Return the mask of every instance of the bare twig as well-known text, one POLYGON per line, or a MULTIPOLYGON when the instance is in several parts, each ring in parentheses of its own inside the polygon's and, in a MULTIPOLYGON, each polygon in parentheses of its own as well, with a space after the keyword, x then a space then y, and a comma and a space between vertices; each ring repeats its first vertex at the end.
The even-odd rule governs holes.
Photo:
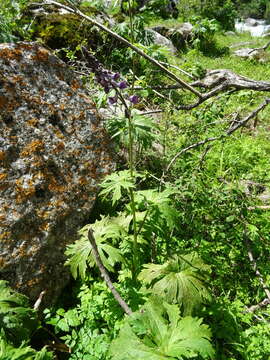
POLYGON ((234 132, 239 128, 243 126, 250 120, 253 118, 269 104, 270 104, 270 98, 266 98, 262 104, 261 104, 252 112, 245 118, 241 121, 238 122, 232 127, 227 131, 227 135, 229 135, 234 132))
POLYGON ((161 64, 165 66, 171 67, 177 70, 187 76, 194 80, 196 79, 193 75, 180 68, 177 66, 164 62, 160 61, 161 64))
POLYGON ((224 137, 229 136, 237 130, 247 124, 247 122, 251 120, 253 118, 269 104, 270 104, 270 98, 266 98, 262 104, 261 104, 252 112, 242 120, 238 122, 232 127, 229 128, 225 133, 226 134, 222 134, 219 136, 215 137, 211 137, 193 144, 179 151, 172 159, 168 165, 162 177, 163 180, 163 178, 165 173, 167 173, 176 160, 178 158, 184 153, 192 149, 196 148, 205 144, 211 142, 223 139, 224 137))
POLYGON ((257 205, 259 206, 254 206, 248 207, 248 210, 258 210, 256 209, 263 210, 270 210, 270 205, 257 205))
POLYGON ((263 276, 259 270, 251 248, 251 243, 247 235, 247 227, 245 219, 243 218, 242 220, 244 224, 244 240, 246 245, 248 256, 249 259, 253 269, 262 287, 263 291, 264 291, 269 302, 270 302, 270 292, 269 288, 266 284, 264 280, 263 276))
POLYGON ((158 109, 156 110, 151 110, 144 112, 140 113, 140 115, 149 115, 153 114, 160 113, 164 112, 164 110, 158 109))
POLYGON ((93 250, 93 254, 97 265, 100 271, 102 277, 106 283, 106 284, 111 291, 115 299, 119 304, 121 307, 125 312, 125 313, 129 315, 132 314, 132 311, 127 304, 123 299, 115 288, 106 269, 105 268, 100 257, 96 243, 93 233, 92 229, 89 229, 88 234, 88 238, 93 250))
MULTIPOLYGON (((183 149, 176 154, 172 159, 168 165, 165 171, 165 173, 167 173, 173 164, 176 160, 178 158, 184 153, 194 148, 196 148, 210 142, 218 140, 222 138, 224 136, 220 136, 216 137, 211 137, 193 144, 183 149)), ((163 176, 162 177, 163 179, 163 176)))
POLYGON ((175 85, 153 86, 136 86, 135 85, 134 90, 145 90, 149 89, 153 90, 151 89, 158 90, 172 90, 183 89, 183 86, 176 84, 175 85))
POLYGON ((41 292, 33 307, 35 311, 36 310, 37 311, 40 307, 42 300, 46 292, 46 290, 45 290, 41 292))
POLYGON ((264 46, 256 48, 251 49, 248 54, 250 54, 255 51, 262 50, 266 50, 270 45, 270 41, 268 42, 264 45, 264 46))
POLYGON ((53 0, 46 0, 40 5, 54 5, 76 15, 85 19, 91 23, 112 36, 119 41, 124 44, 143 57, 149 61, 160 69, 169 77, 177 82, 190 91, 198 97, 201 98, 202 94, 192 86, 190 85, 170 71, 156 60, 150 56, 121 36, 111 30, 97 21, 88 16, 83 13, 76 7, 72 7, 65 5, 53 0))
POLYGON ((191 104, 177 106, 176 109, 181 110, 190 110, 198 106, 207 100, 222 92, 231 89, 238 90, 248 89, 258 91, 270 92, 270 82, 253 80, 240 75, 236 74, 229 70, 225 69, 219 69, 215 70, 209 70, 204 78, 200 80, 196 81, 191 84, 192 86, 196 86, 207 89, 210 89, 210 91, 204 94, 195 102, 191 104))
POLYGON ((247 308, 247 312, 255 312, 257 310, 270 304, 270 300, 267 298, 266 298, 259 303, 255 305, 253 305, 247 308))

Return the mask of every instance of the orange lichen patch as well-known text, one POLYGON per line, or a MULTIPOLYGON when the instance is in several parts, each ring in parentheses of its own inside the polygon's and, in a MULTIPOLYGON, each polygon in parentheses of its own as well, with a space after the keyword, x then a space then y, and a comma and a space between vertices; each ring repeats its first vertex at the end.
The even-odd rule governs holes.
POLYGON ((79 157, 81 154, 81 150, 77 150, 79 149, 75 150, 74 150, 71 152, 74 157, 79 157))
POLYGON ((6 231, 1 234, 0 235, 0 241, 6 240, 10 240, 11 234, 11 232, 7 231, 6 231))
POLYGON ((81 185, 85 185, 90 181, 84 177, 80 177, 78 181, 79 184, 81 185))
POLYGON ((6 106, 8 102, 7 98, 3 96, 0 96, 0 108, 2 108, 6 106))
POLYGON ((65 144, 63 142, 59 142, 55 147, 54 149, 54 153, 58 153, 64 150, 65 148, 65 144))
POLYGON ((4 257, 0 257, 0 268, 3 268, 5 265, 5 261, 4 257))
POLYGON ((49 223, 45 222, 39 226, 39 229, 42 231, 48 231, 50 226, 49 227, 49 223))
POLYGON ((0 161, 3 161, 4 160, 6 155, 4 151, 0 151, 0 161))
POLYGON ((71 88, 74 90, 78 90, 76 89, 80 88, 80 84, 77 80, 73 80, 71 84, 71 88))
POLYGON ((25 43, 20 43, 20 48, 24 49, 25 50, 32 50, 33 46, 32 44, 24 42, 25 43))
POLYGON ((42 151, 44 148, 44 142, 40 140, 33 140, 33 141, 25 146, 21 152, 21 156, 24 157, 31 155, 33 153, 42 151))
POLYGON ((30 279, 30 280, 26 282, 26 287, 32 288, 33 286, 39 283, 39 280, 36 278, 32 278, 34 279, 30 279))
POLYGON ((6 219, 5 215, 4 214, 0 214, 0 226, 4 226, 4 222, 6 219))
POLYGON ((39 48, 38 50, 37 48, 36 54, 32 56, 32 60, 40 62, 48 62, 49 56, 49 51, 44 48, 39 48))
POLYGON ((59 130, 55 130, 55 135, 60 139, 64 139, 65 137, 61 131, 59 130))
POLYGON ((5 48, 0 50, 0 56, 1 58, 5 58, 9 60, 20 60, 20 59, 22 56, 22 51, 19 49, 13 49, 5 48))
POLYGON ((42 219, 46 219, 49 218, 50 213, 49 211, 41 210, 42 211, 38 211, 36 212, 38 217, 42 219))
POLYGON ((49 181, 48 189, 53 192, 60 193, 62 193, 66 191, 67 190, 67 186, 62 184, 59 184, 57 180, 54 178, 56 177, 50 176, 49 181))
POLYGON ((46 272, 47 268, 45 264, 43 263, 41 264, 40 265, 40 271, 41 273, 46 272))
POLYGON ((61 105, 60 103, 60 110, 64 111, 62 110, 65 110, 66 106, 66 105, 62 103, 61 105))
POLYGON ((19 75, 14 75, 12 78, 12 79, 14 83, 19 82, 21 82, 23 79, 23 77, 19 75))
POLYGON ((26 189, 21 187, 16 187, 17 194, 16 195, 16 201, 18 204, 22 203, 27 199, 34 195, 35 193, 35 189, 34 187, 30 187, 26 189))
POLYGON ((8 175, 5 173, 0 173, 0 181, 3 181, 8 175))
POLYGON ((30 181, 27 185, 23 185, 23 180, 20 178, 15 181, 16 185, 15 189, 16 191, 16 199, 17 203, 21 203, 25 201, 27 199, 35 194, 35 186, 30 181))
POLYGON ((27 121, 28 126, 29 125, 32 126, 36 126, 38 122, 39 121, 35 118, 33 118, 27 121))

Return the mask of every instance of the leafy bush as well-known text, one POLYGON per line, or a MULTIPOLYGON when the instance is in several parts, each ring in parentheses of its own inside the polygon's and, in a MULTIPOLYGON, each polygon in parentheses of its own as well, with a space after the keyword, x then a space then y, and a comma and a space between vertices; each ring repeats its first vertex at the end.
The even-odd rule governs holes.
POLYGON ((38 352, 28 346, 27 343, 30 339, 32 334, 38 328, 39 324, 37 317, 36 311, 29 307, 29 303, 27 297, 16 292, 7 286, 7 282, 0 280, 0 330, 1 328, 0 337, 0 360, 53 360, 53 355, 44 348, 38 352))
POLYGON ((209 19, 215 19, 221 26, 224 30, 234 30, 235 21, 237 17, 237 13, 235 5, 232 0, 228 0, 224 1, 218 0, 213 1, 211 0, 205 0, 202 8, 201 15, 202 17, 206 17, 209 19))
POLYGON ((29 26, 27 24, 24 28, 20 22, 20 16, 24 8, 31 0, 2 0, 0 4, 0 42, 12 42, 17 40, 21 37, 25 37, 29 26))
POLYGON ((166 358, 172 359, 197 358, 199 354, 203 359, 213 358, 214 351, 209 341, 211 333, 207 326, 201 324, 201 319, 189 317, 180 317, 178 306, 160 302, 156 297, 155 299, 150 299, 141 310, 127 318, 120 330, 119 336, 112 342, 110 349, 112 360, 135 360, 139 359, 144 360, 162 360, 166 358))

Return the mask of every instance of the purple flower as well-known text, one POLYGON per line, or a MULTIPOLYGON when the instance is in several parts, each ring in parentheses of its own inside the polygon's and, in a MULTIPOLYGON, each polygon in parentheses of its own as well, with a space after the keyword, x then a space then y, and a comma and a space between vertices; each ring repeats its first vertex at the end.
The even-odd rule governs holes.
POLYGON ((120 87, 118 88, 122 90, 127 88, 128 86, 126 81, 122 81, 117 84, 117 86, 120 87))
POLYGON ((137 95, 133 95, 129 97, 129 101, 133 104, 136 105, 134 104, 138 104, 139 100, 139 97, 137 95))
POLYGON ((111 103, 111 105, 116 103, 118 98, 117 98, 116 94, 115 96, 108 97, 108 101, 110 105, 111 103))
POLYGON ((112 79, 114 80, 118 80, 120 78, 120 74, 119 73, 115 73, 114 75, 113 73, 112 79))

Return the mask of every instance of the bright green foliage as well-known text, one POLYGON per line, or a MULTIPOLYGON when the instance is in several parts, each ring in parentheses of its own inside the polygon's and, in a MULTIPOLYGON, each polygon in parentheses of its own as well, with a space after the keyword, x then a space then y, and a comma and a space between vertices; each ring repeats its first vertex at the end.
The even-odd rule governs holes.
POLYGON ((169 187, 162 191, 158 191, 158 189, 138 190, 134 195, 135 201, 137 205, 140 210, 146 209, 148 212, 148 216, 146 220, 145 229, 149 231, 155 231, 159 227, 163 226, 164 231, 171 230, 177 226, 177 216, 178 214, 173 204, 172 198, 175 194, 176 190, 169 187))
POLYGON ((206 274, 209 270, 209 266, 205 265, 201 259, 195 254, 188 254, 190 255, 179 256, 175 256, 171 259, 167 261, 162 265, 154 264, 149 264, 145 265, 138 278, 147 285, 151 284, 151 291, 156 295, 160 296, 170 303, 177 303, 182 307, 184 316, 191 314, 193 309, 205 300, 210 298, 209 292, 205 285, 206 274))
POLYGON ((268 322, 266 323, 260 323, 250 327, 243 333, 245 350, 244 351, 246 360, 265 360, 270 358, 270 340, 269 336, 270 330, 270 326, 268 322))
POLYGON ((76 279, 78 275, 82 278, 85 278, 87 266, 91 267, 95 266, 95 261, 92 255, 92 248, 88 238, 88 231, 90 227, 93 230, 100 256, 104 265, 108 270, 113 271, 113 267, 115 263, 124 261, 124 260, 119 250, 113 245, 113 241, 127 235, 128 230, 131 219, 131 216, 126 216, 123 214, 113 218, 107 217, 103 217, 101 220, 97 221, 93 224, 87 225, 79 231, 80 239, 66 249, 66 254, 70 259, 65 263, 70 266, 70 268, 72 275, 76 279))
POLYGON ((112 203, 113 205, 118 201, 120 200, 124 192, 128 192, 130 189, 134 189, 135 185, 133 180, 128 170, 124 170, 122 171, 116 172, 110 175, 108 175, 102 183, 101 186, 103 189, 100 193, 101 196, 111 194, 112 198, 112 203))
POLYGON ((112 342, 110 349, 112 360, 156 360, 197 358, 199 354, 203 359, 213 358, 214 351, 209 341, 211 333, 207 326, 201 324, 201 319, 189 317, 180 318, 179 309, 177 305, 170 305, 153 298, 144 305, 141 310, 129 317, 121 328, 118 338, 112 342))
POLYGON ((35 350, 28 346, 24 346, 23 344, 18 348, 16 348, 7 343, 4 339, 0 338, 0 360, 53 360, 53 354, 47 351, 45 347, 41 350, 37 352, 35 350))
POLYGON ((36 311, 29 307, 29 302, 27 297, 16 292, 7 286, 7 282, 0 280, 0 356, 0 360, 53 360, 53 355, 49 351, 48 353, 45 347, 40 351, 38 352, 27 345, 33 332, 38 329, 39 323, 37 317, 36 311))
MULTIPOLYGON (((134 140, 137 145, 137 155, 139 155, 142 150, 147 150, 152 146, 153 142, 157 137, 155 132, 158 128, 152 119, 146 116, 143 116, 135 113, 133 117, 132 130, 132 135, 134 140)), ((107 127, 112 139, 118 143, 128 147, 128 138, 129 134, 128 130, 128 123, 124 117, 111 118, 109 121, 108 119, 107 127)))
POLYGON ((1 0, 0 5, 0 42, 10 42, 18 40, 18 35, 22 35, 26 36, 27 26, 24 28, 20 25, 19 20, 22 10, 29 1, 30 0, 1 0))
MULTIPOLYGON (((77 303, 73 308, 66 311, 62 308, 55 311, 48 309, 45 310, 45 322, 53 327, 58 337, 60 337, 71 350, 70 359, 75 360, 108 360, 107 354, 110 343, 115 334, 118 330, 123 317, 123 313, 121 309, 104 282, 89 280, 80 287, 77 296, 77 303)), ((132 289, 130 285, 125 288, 121 283, 121 287, 116 285, 119 292, 127 298, 132 294, 132 289)), ((133 289, 134 295, 134 301, 138 300, 133 289)))
POLYGON ((0 327, 4 334, 6 339, 11 342, 15 345, 19 345, 23 341, 28 340, 32 332, 37 328, 38 324, 36 313, 33 309, 29 307, 28 298, 25 296, 16 292, 7 286, 7 282, 0 280, 0 327))

